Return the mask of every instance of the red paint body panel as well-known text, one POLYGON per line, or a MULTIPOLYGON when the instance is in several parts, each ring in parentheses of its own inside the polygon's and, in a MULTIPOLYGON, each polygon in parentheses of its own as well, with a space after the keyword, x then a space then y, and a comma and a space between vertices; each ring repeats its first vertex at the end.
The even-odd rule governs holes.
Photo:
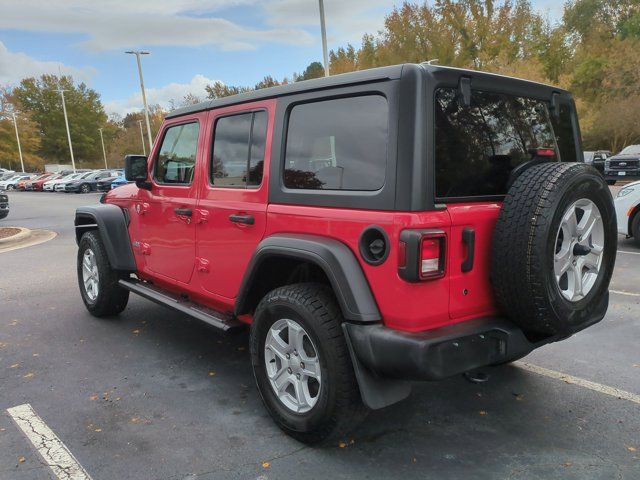
MULTIPOLYGON (((268 204, 269 166, 277 100, 265 100, 190 115, 166 121, 158 139, 169 126, 191 120, 200 121, 197 162, 192 186, 152 185, 152 190, 138 189, 133 183, 108 192, 107 201, 128 209, 131 219, 129 229, 139 275, 174 293, 186 294, 195 302, 223 311, 232 311, 245 270, 258 244, 263 238, 280 233, 304 233, 328 237, 342 242, 350 248, 360 263, 386 326, 403 331, 421 331, 497 313, 489 282, 491 237, 500 207, 498 202, 453 203, 443 210, 419 212, 380 211, 274 204, 268 204), (249 189, 212 187, 208 181, 215 120, 222 115, 256 109, 266 109, 269 117, 263 180, 259 188, 249 189), (400 232, 405 229, 442 229, 446 235, 446 261, 444 277, 415 283, 406 282, 398 274, 400 232), (359 235, 369 225, 378 225, 386 231, 390 241, 390 255, 383 264, 373 267, 362 260, 358 247, 359 235), (468 254, 461 238, 464 227, 473 228, 475 233, 475 261, 472 271, 463 274, 460 266, 468 254), (256 222, 252 225, 232 223, 228 217, 233 214, 251 214, 256 222), (189 207, 194 211, 190 222, 176 215, 173 208, 189 207)), ((150 156, 149 173, 152 178, 153 161, 161 142, 157 141, 150 156)), ((250 316, 243 316, 241 320, 250 323, 250 316)))
POLYGON ((198 278, 194 284, 199 284, 199 294, 212 293, 227 299, 232 303, 236 296, 246 269, 257 246, 264 236, 267 220, 266 216, 268 196, 269 166, 276 100, 264 100, 220 109, 210 112, 208 120, 210 132, 218 118, 226 115, 260 109, 266 109, 268 116, 268 121, 262 182, 259 188, 226 188, 212 186, 209 181, 210 160, 212 153, 213 134, 208 134, 207 161, 201 163, 198 209, 199 214, 205 213, 206 222, 199 224, 197 231, 197 257, 210 261, 210 272, 196 274, 198 278), (254 225, 233 223, 228 219, 232 215, 250 215, 254 217, 254 225))
POLYGON ((451 217, 451 234, 448 253, 448 274, 451 282, 450 309, 450 316, 452 320, 461 320, 497 314, 491 285, 489 280, 490 272, 492 234, 494 230, 501 204, 496 202, 488 203, 475 202, 462 204, 452 204, 447 207, 451 217), (462 272, 461 266, 468 254, 467 248, 462 241, 462 232, 465 228, 473 228, 475 236, 475 255, 473 269, 468 272, 462 272))

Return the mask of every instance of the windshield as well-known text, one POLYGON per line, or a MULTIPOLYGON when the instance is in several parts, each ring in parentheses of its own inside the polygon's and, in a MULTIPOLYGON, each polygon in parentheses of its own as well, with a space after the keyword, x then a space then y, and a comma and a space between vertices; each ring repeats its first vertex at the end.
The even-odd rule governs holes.
POLYGON ((640 154, 640 145, 632 145, 625 147, 620 153, 620 155, 636 155, 640 154))
POLYGON ((439 88, 435 96, 435 141, 436 197, 441 198, 505 195, 511 172, 518 166, 531 161, 577 161, 571 106, 560 108, 559 119, 551 118, 548 102, 536 99, 476 90, 472 90, 471 105, 461 103, 457 88, 439 88))

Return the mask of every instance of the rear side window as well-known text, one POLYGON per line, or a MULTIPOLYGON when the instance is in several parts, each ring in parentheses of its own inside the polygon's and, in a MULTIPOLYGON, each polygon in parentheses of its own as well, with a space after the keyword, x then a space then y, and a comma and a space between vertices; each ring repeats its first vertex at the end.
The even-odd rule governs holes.
POLYGON ((255 187, 261 185, 263 174, 267 126, 267 111, 256 111, 219 118, 216 122, 215 130, 211 174, 211 182, 214 186, 223 187, 236 187, 240 188, 255 187))
POLYGON ((193 179, 198 140, 199 124, 194 122, 180 125, 171 126, 166 130, 155 167, 155 178, 157 182, 164 184, 188 185, 192 183, 193 179))
MULTIPOLYGON (((470 107, 459 101, 457 90, 452 88, 441 88, 436 91, 435 102, 435 133, 436 197, 444 198, 505 195, 511 171, 523 163, 536 159, 557 160, 558 147, 547 104, 541 100, 473 90, 470 107)), ((573 132, 565 139, 565 143, 573 143, 573 132)), ((575 161, 575 154, 569 160, 575 161)))
POLYGON ((363 96, 335 99, 295 105, 290 112, 286 142, 284 177, 284 186, 291 189, 374 191, 380 189, 384 186, 387 157, 388 129, 388 105, 385 97, 378 95, 363 96))

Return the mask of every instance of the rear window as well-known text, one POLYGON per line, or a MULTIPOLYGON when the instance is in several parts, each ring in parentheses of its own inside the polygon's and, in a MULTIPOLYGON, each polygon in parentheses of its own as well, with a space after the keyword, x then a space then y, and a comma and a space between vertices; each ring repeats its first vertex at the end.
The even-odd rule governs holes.
POLYGON ((473 90, 470 107, 459 101, 457 88, 441 88, 436 91, 435 104, 435 133, 436 197, 447 198, 478 196, 494 196, 506 194, 508 180, 513 169, 519 165, 544 155, 547 160, 557 160, 562 157, 573 154, 569 161, 576 161, 572 122, 566 111, 561 111, 560 119, 557 123, 563 127, 561 148, 545 102, 534 99, 473 90))
POLYGON ((364 96, 335 99, 295 105, 290 112, 286 142, 284 186, 291 189, 373 191, 380 189, 384 186, 387 157, 388 127, 388 107, 386 98, 379 95, 364 96))

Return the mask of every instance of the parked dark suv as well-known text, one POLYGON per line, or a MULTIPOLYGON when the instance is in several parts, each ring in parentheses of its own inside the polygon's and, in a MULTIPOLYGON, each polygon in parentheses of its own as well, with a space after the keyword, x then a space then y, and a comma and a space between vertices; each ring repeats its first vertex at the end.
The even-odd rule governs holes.
POLYGON ((605 162, 605 177, 609 183, 613 184, 618 180, 636 180, 640 179, 640 145, 630 145, 625 148, 619 153, 608 158, 605 162))
POLYGON ((484 366, 510 362, 549 342, 559 341, 603 319, 608 305, 608 289, 616 254, 616 223, 611 194, 601 174, 584 163, 574 103, 570 95, 558 88, 480 72, 434 66, 407 64, 301 82, 210 101, 169 113, 149 156, 128 156, 125 161, 128 184, 106 193, 103 203, 77 209, 78 284, 87 310, 97 317, 120 314, 131 291, 224 331, 244 326, 250 327, 250 352, 257 388, 269 413, 285 432, 308 444, 348 432, 369 410, 388 406, 409 396, 412 380, 438 380, 484 366))
POLYGON ((602 174, 604 175, 605 163, 607 159, 612 155, 610 151, 602 150, 596 151, 584 151, 584 162, 592 166, 602 174))
POLYGON ((7 217, 9 213, 9 198, 7 194, 1 193, 0 194, 0 219, 3 219, 7 217))

